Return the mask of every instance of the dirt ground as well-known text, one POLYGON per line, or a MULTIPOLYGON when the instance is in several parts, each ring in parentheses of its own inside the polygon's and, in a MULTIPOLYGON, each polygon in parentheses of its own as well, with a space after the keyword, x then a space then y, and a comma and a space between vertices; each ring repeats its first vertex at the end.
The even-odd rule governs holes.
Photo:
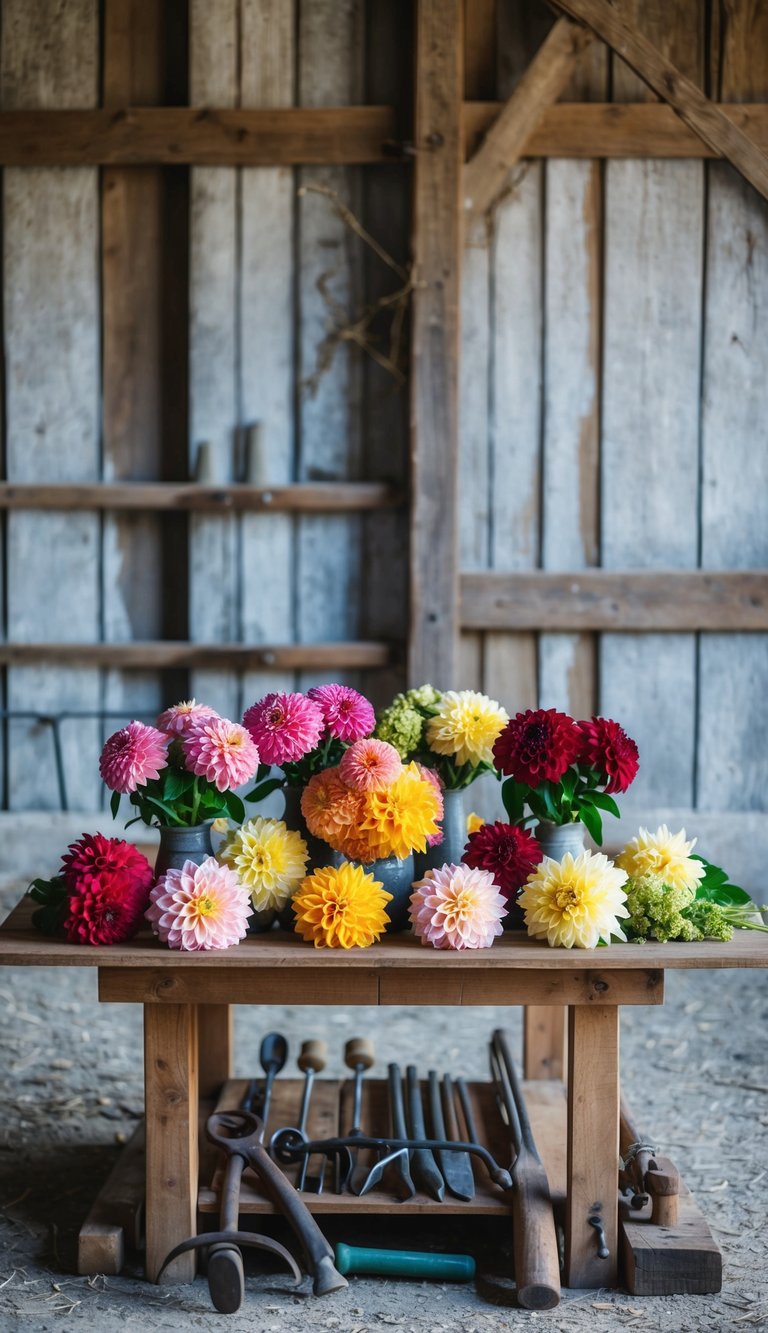
MULTIPOLYGON (((676 1161, 705 1210, 725 1255, 725 1286, 719 1296, 638 1298, 617 1291, 566 1292, 559 1308, 543 1314, 490 1305, 472 1287, 353 1278, 345 1292, 320 1300, 292 1288, 287 1276, 248 1276, 245 1306, 236 1317, 215 1314, 203 1278, 188 1287, 157 1288, 142 1281, 138 1258, 121 1277, 84 1278, 73 1275, 77 1230, 94 1195, 142 1110, 140 1010, 135 1006, 97 1005, 95 974, 90 970, 7 969, 0 973, 2 1100, 0 1127, 0 1330, 175 1330, 219 1328, 236 1333, 297 1333, 315 1329, 346 1333, 384 1333, 389 1327, 416 1333, 468 1333, 531 1326, 577 1333, 634 1328, 646 1333, 768 1329, 768 1239, 764 1220, 768 1169, 762 1134, 768 1123, 768 990, 763 972, 669 973, 665 1006, 623 1011, 623 1082, 641 1122, 676 1161)), ((326 1034, 333 1054, 329 1075, 342 1072, 341 1051, 347 1037, 364 1032, 375 1039, 382 1069, 392 1057, 485 1078, 486 1040, 499 1021, 510 1027, 519 1043, 519 1012, 486 1009, 395 1011, 298 1009, 237 1011, 237 1073, 258 1073, 258 1044, 265 1031, 278 1026, 287 1036, 294 1055, 305 1036, 326 1034)), ((3 892, 0 905, 10 906, 19 889, 3 892)), ((446 1249, 458 1243, 446 1234, 446 1249)))

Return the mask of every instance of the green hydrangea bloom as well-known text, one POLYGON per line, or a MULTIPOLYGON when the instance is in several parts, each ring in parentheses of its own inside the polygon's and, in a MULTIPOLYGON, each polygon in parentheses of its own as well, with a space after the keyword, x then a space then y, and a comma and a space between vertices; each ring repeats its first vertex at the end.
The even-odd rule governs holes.
POLYGON ((650 873, 646 875, 629 879, 626 886, 627 898, 626 906, 630 914, 627 929, 633 938, 654 938, 662 943, 671 940, 690 940, 698 937, 691 922, 682 913, 694 903, 695 889, 669 886, 659 874, 650 873))
POLYGON ((708 938, 724 941, 730 940, 733 935, 733 927, 722 908, 718 904, 707 901, 697 901, 685 910, 684 914, 691 927, 697 933, 692 937, 697 939, 708 938))
POLYGON ((440 703, 442 696, 442 692, 438 690, 430 684, 425 684, 420 687, 416 687, 408 690, 404 696, 397 696, 398 699, 403 697, 410 705, 421 708, 431 708, 440 703))
POLYGON ((379 717, 374 734, 377 738, 394 746, 402 759, 406 759, 409 755, 420 748, 425 720, 424 716, 409 704, 407 697, 401 694, 396 696, 393 702, 379 717))

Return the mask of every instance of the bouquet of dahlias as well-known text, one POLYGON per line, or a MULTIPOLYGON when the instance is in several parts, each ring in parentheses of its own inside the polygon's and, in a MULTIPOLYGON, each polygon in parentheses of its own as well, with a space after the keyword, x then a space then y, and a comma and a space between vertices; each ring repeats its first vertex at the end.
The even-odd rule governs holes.
POLYGON ((259 753, 248 731, 241 725, 219 716, 213 709, 192 700, 175 705, 161 713, 153 727, 134 720, 111 736, 104 745, 99 764, 102 779, 112 792, 111 811, 116 818, 122 795, 127 795, 138 813, 128 824, 143 820, 146 824, 188 828, 212 819, 228 817, 241 824, 246 814, 242 802, 233 789, 254 778, 259 764, 259 753))
POLYGON ((495 700, 471 690, 441 692, 428 684, 397 695, 392 704, 379 716, 375 735, 394 746, 403 761, 416 762, 437 772, 445 790, 458 790, 468 787, 482 772, 493 771, 493 746, 508 720, 508 714, 495 700))
POLYGON ((364 738, 350 744, 338 765, 318 771, 310 779, 302 795, 301 809, 310 833, 323 840, 349 860, 366 864, 392 856, 404 859, 414 851, 425 852, 428 838, 439 836, 440 794, 432 780, 424 776, 415 763, 403 764, 394 746, 372 738, 364 738))
POLYGON ((502 799, 511 823, 521 825, 536 820, 562 825, 581 820, 598 846, 602 841, 602 812, 608 812, 618 817, 620 813, 612 794, 624 792, 635 778, 639 767, 637 746, 621 727, 611 719, 595 717, 588 721, 577 721, 553 708, 520 712, 506 724, 492 747, 495 766, 507 779, 502 786, 502 799))
POLYGON ((311 688, 306 694, 279 692, 269 693, 246 710, 242 721, 259 752, 260 764, 257 775, 257 787, 245 797, 250 801, 260 801, 280 787, 303 788, 315 773, 338 765, 348 745, 371 734, 376 723, 373 705, 362 695, 350 687, 339 684, 327 684, 311 688), (269 777, 272 765, 282 770, 283 777, 269 777))
POLYGON ((40 905, 32 917, 33 925, 44 934, 63 934, 71 944, 110 945, 124 942, 136 934, 143 922, 153 879, 152 867, 144 855, 126 841, 87 833, 69 847, 63 858, 59 875, 48 881, 36 879, 29 888, 29 896, 40 905))

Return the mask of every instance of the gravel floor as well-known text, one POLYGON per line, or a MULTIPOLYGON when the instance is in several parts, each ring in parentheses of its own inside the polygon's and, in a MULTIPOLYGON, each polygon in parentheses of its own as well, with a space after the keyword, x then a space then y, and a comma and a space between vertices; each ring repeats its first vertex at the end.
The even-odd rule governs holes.
MULTIPOLYGON (((95 975, 89 970, 6 969, 0 976, 2 1083, 0 1146, 0 1329, 76 1329, 86 1324, 102 1333, 124 1330, 210 1328, 288 1333, 313 1329, 374 1333, 392 1327, 424 1333, 515 1328, 535 1323, 548 1330, 614 1330, 625 1327, 672 1332, 768 1329, 768 1278, 764 1199, 768 1168, 761 1144, 768 1117, 768 1050, 764 1037, 768 1001, 763 972, 669 973, 664 1008, 626 1009, 623 1014, 623 1079, 639 1118, 675 1160, 705 1209, 726 1257, 725 1287, 718 1297, 634 1298, 620 1292, 566 1292, 560 1308, 539 1314, 491 1306, 470 1287, 353 1278, 349 1290, 320 1302, 294 1291, 282 1277, 253 1276, 248 1278, 246 1303, 238 1316, 220 1316, 211 1311, 204 1279, 189 1287, 158 1288, 141 1281, 138 1265, 117 1278, 73 1276, 77 1231, 93 1196, 139 1116, 142 1102, 140 1010, 135 1006, 97 1005, 95 975)), ((519 1012, 484 1009, 399 1011, 304 1009, 237 1011, 237 1073, 255 1072, 259 1039, 269 1027, 280 1026, 296 1051, 301 1038, 328 1032, 335 1061, 328 1073, 341 1072, 340 1052, 347 1037, 364 1031, 374 1037, 382 1065, 390 1058, 437 1061, 473 1076, 485 1076, 485 1044, 493 1026, 503 1021, 519 1039, 519 1012)), ((4 895, 9 906, 19 892, 4 895)))

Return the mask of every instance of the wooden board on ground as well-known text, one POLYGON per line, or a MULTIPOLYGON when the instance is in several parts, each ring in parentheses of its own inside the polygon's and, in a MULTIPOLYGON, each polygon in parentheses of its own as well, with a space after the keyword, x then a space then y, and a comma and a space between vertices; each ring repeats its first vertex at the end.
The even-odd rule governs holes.
POLYGON ((678 1223, 674 1226, 653 1226, 650 1222, 650 1204, 639 1213, 620 1216, 619 1228, 626 1285, 631 1294, 638 1296, 718 1293, 722 1285, 722 1255, 703 1214, 685 1186, 681 1181, 678 1209, 678 1223))
POLYGON ((126 1248, 138 1249, 141 1242, 145 1196, 145 1134, 142 1120, 121 1152, 115 1165, 98 1194, 79 1233, 77 1272, 83 1275, 103 1274, 107 1275, 120 1273, 126 1248))

